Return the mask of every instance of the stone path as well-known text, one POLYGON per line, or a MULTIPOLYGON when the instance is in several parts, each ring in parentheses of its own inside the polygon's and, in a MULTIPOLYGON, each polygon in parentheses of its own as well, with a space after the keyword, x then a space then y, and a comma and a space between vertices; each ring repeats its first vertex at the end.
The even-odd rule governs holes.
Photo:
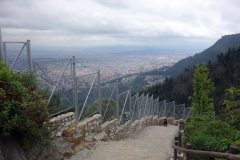
POLYGON ((170 158, 168 157, 173 157, 173 150, 171 147, 171 142, 178 130, 178 126, 168 125, 168 127, 158 126, 148 126, 142 131, 134 138, 124 139, 119 141, 99 142, 96 143, 96 147, 91 150, 85 149, 76 154, 69 159, 71 160, 77 160, 81 159, 88 160, 166 160, 170 158))

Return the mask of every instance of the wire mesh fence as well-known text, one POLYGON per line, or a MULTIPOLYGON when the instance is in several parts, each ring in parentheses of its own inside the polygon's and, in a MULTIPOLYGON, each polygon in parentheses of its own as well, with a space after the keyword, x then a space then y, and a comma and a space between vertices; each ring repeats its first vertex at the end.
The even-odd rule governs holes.
POLYGON ((14 72, 18 72, 17 71, 21 73, 28 71, 29 71, 29 64, 30 66, 28 56, 29 56, 27 48, 27 43, 25 42, 3 42, 4 50, 4 56, 3 58, 6 63, 10 69, 11 70, 14 72))
POLYGON ((176 105, 175 108, 175 118, 174 116, 175 120, 183 119, 184 117, 184 112, 185 104, 179 104, 181 105, 176 105))
POLYGON ((174 117, 175 112, 174 114, 175 101, 171 101, 173 102, 166 103, 166 117, 169 118, 170 117, 174 117))
POLYGON ((143 104, 143 115, 144 117, 147 116, 148 100, 148 94, 144 97, 143 104))
MULTIPOLYGON (((94 73, 93 73, 77 77, 76 76, 77 80, 77 109, 78 121, 82 120, 91 116, 98 113, 99 112, 98 103, 98 73, 96 72, 94 73)), ((106 99, 101 103, 105 104, 106 99)))
POLYGON ((51 115, 49 116, 53 116, 68 110, 74 107, 73 103, 73 91, 72 70, 71 59, 58 59, 60 60, 42 61, 38 61, 34 62, 34 66, 36 81, 37 79, 38 88, 37 92, 40 94, 45 96, 49 103, 46 107, 48 108, 51 115))
POLYGON ((104 122, 113 119, 117 119, 116 108, 116 98, 117 84, 115 83, 113 84, 112 84, 101 87, 102 101, 101 105, 102 107, 102 121, 104 122))
POLYGON ((126 122, 126 121, 130 119, 129 115, 130 117, 129 102, 129 92, 130 94, 129 90, 126 91, 118 95, 119 101, 119 116, 120 114, 119 123, 122 124, 126 122))
POLYGON ((154 101, 153 99, 153 110, 151 114, 154 115, 158 115, 159 110, 158 112, 159 109, 158 104, 158 99, 157 97, 154 101))
POLYGON ((144 115, 144 94, 142 94, 139 98, 139 118, 142 118, 144 115))
POLYGON ((158 103, 159 110, 158 115, 160 117, 164 117, 166 114, 165 106, 166 104, 166 100, 164 100, 158 103))
POLYGON ((137 119, 138 119, 138 108, 139 110, 138 105, 138 94, 136 94, 132 97, 131 98, 131 120, 133 121, 137 119))

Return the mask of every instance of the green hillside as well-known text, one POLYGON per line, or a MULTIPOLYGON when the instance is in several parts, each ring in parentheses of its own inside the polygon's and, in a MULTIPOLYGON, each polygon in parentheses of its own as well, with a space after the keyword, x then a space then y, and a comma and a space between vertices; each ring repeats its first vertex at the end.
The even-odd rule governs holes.
MULTIPOLYGON (((216 112, 222 107, 222 103, 224 99, 225 92, 224 90, 233 86, 240 89, 240 84, 237 80, 240 76, 240 50, 230 49, 225 54, 220 54, 216 56, 216 61, 213 65, 210 60, 207 65, 210 70, 209 77, 214 84, 217 89, 210 95, 214 100, 214 105, 216 112)), ((160 101, 166 99, 169 101, 175 101, 177 105, 184 103, 188 106, 191 106, 191 101, 187 98, 193 94, 192 83, 192 76, 196 68, 196 65, 190 69, 185 69, 183 74, 181 74, 177 77, 173 78, 166 78, 164 83, 150 87, 147 90, 143 91, 146 95, 148 93, 160 98, 160 101)))
POLYGON ((168 76, 174 77, 179 76, 179 74, 184 72, 185 68, 191 68, 198 63, 208 62, 210 59, 213 63, 214 62, 217 60, 216 58, 219 53, 225 53, 227 52, 229 47, 234 48, 234 47, 237 48, 240 43, 240 34, 235 34, 231 35, 226 35, 224 36, 220 39, 212 46, 200 53, 196 54, 192 57, 188 57, 182 60, 181 60, 173 66, 169 68, 165 71, 165 75, 168 76))

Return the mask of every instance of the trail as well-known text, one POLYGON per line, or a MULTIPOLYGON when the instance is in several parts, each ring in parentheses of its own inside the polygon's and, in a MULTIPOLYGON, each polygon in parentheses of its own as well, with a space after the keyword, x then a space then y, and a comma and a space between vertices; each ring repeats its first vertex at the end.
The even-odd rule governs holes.
POLYGON ((96 147, 91 150, 86 150, 81 153, 75 155, 69 160, 76 160, 80 159, 89 160, 166 160, 173 156, 173 150, 171 147, 171 142, 178 130, 178 126, 169 125, 168 127, 158 126, 148 126, 142 131, 134 138, 125 139, 118 141, 101 142, 97 142, 96 147), (84 153, 86 155, 80 155, 84 153))

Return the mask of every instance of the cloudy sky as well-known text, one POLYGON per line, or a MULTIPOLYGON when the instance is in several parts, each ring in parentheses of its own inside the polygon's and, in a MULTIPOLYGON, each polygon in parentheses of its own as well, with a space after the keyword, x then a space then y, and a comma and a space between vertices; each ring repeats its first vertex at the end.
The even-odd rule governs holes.
POLYGON ((23 41, 27 39, 31 40, 33 46, 62 46, 66 47, 73 46, 85 47, 96 46, 113 46, 117 45, 138 46, 157 46, 161 48, 171 48, 172 46, 193 49, 204 49, 210 46, 219 39, 223 35, 239 33, 240 27, 240 16, 239 12, 240 4, 240 0, 213 0, 209 1, 205 0, 0 0, 0 26, 2 30, 3 41, 23 41))

